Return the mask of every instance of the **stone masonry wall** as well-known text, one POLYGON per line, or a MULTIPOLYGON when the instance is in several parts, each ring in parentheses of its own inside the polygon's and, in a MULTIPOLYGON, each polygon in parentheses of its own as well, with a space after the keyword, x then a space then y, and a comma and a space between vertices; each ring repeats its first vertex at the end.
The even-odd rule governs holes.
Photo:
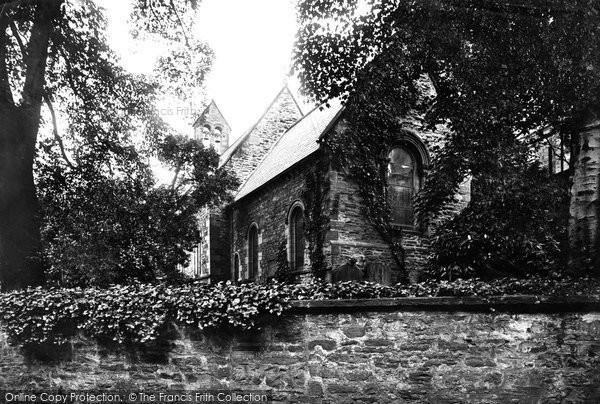
MULTIPOLYGON (((326 251, 330 265, 334 268, 347 262, 351 258, 356 258, 360 268, 372 262, 382 263, 391 269, 391 282, 396 282, 399 276, 398 265, 391 252, 388 244, 364 215, 363 203, 359 193, 359 186, 350 179, 347 171, 342 167, 333 166, 330 170, 329 177, 331 188, 330 203, 330 230, 327 238, 326 251)), ((462 183, 456 196, 457 202, 446 207, 442 213, 431 220, 429 228, 423 230, 416 227, 403 226, 398 228, 405 254, 405 265, 412 279, 416 278, 427 261, 430 244, 429 238, 436 225, 460 211, 470 201, 470 180, 462 183)), ((445 128, 440 126, 434 131, 426 127, 423 116, 410 114, 400 120, 407 134, 398 134, 398 144, 404 145, 418 155, 405 136, 410 136, 417 139, 425 146, 429 155, 433 156, 443 145, 445 137, 445 128)), ((343 119, 331 130, 340 132, 351 130, 343 119)), ((421 184, 429 168, 425 162, 421 160, 421 184)))
MULTIPOLYGON (((329 176, 331 193, 330 200, 330 229, 325 246, 330 265, 334 268, 345 263, 351 258, 357 258, 359 267, 374 262, 384 263, 392 269, 392 275, 398 266, 390 251, 389 246, 365 216, 363 212, 362 198, 360 197, 358 185, 348 178, 348 174, 341 170, 332 169, 329 176)), ((430 244, 429 236, 433 230, 433 224, 426 230, 414 228, 403 227, 397 231, 401 232, 401 239, 405 254, 405 264, 408 271, 416 277, 427 262, 430 244)), ((457 202, 447 207, 432 223, 437 223, 454 215, 467 204, 470 198, 470 182, 465 182, 461 186, 457 195, 457 202)), ((391 281, 397 280, 393 276, 391 281)))
MULTIPOLYGON (((232 209, 232 254, 238 254, 240 259, 240 272, 243 278, 247 279, 248 269, 248 243, 247 236, 250 225, 254 223, 258 224, 259 238, 259 246, 258 250, 259 262, 259 277, 273 275, 277 267, 277 254, 283 243, 287 244, 288 238, 288 215, 294 202, 302 201, 302 194, 305 188, 305 172, 312 166, 310 160, 296 167, 293 171, 289 172, 276 180, 271 184, 235 203, 232 209)), ((305 268, 308 269, 308 254, 305 254, 305 268)))
MULTIPOLYGON (((243 141, 227 162, 225 166, 235 174, 240 181, 240 186, 246 180, 280 136, 302 116, 301 112, 287 87, 285 87, 278 95, 266 112, 252 130, 247 139, 243 141)), ((200 213, 199 230, 203 239, 201 263, 204 276, 212 282, 230 279, 232 269, 230 223, 228 213, 224 207, 205 209, 200 213)), ((219 117, 225 122, 215 105, 211 104, 197 122, 199 130, 204 122, 215 124, 219 117)), ((191 274, 189 268, 186 273, 191 274)), ((226 150, 220 150, 222 154, 226 150)))
POLYGON ((6 344, 6 335, 0 332, 0 390, 61 388, 65 390, 90 389, 147 391, 220 389, 271 390, 275 402, 296 403, 593 403, 600 402, 600 312, 579 312, 522 313, 475 311, 467 303, 455 310, 422 308, 414 310, 368 310, 364 312, 341 312, 330 308, 316 312, 309 310, 313 302, 274 322, 261 332, 196 334, 182 332, 169 351, 119 352, 86 340, 75 341, 60 362, 48 363, 28 359, 17 349, 6 344))
MULTIPOLYGON (((334 269, 348 262, 349 258, 358 258, 358 264, 361 268, 370 263, 383 263, 392 269, 392 282, 398 281, 398 272, 393 272, 398 266, 391 253, 389 247, 372 224, 365 218, 357 184, 352 181, 342 169, 330 168, 329 173, 329 191, 325 213, 330 219, 324 250, 329 265, 334 269)), ((305 163, 266 187, 250 195, 234 205, 233 214, 233 228, 232 253, 240 256, 241 273, 246 273, 248 264, 247 253, 247 235, 250 224, 257 222, 259 231, 259 273, 272 275, 276 268, 276 256, 282 242, 287 241, 287 215, 292 204, 301 198, 304 187, 304 173, 311 164, 305 163)), ((402 231, 402 244, 405 250, 405 260, 408 271, 416 276, 427 261, 429 250, 429 231, 405 228, 402 231)), ((470 183, 464 182, 457 197, 460 202, 446 209, 445 215, 450 216, 467 203, 470 197, 470 183)), ((432 148, 435 139, 441 142, 440 135, 424 131, 421 138, 432 148)), ((308 256, 305 266, 308 270, 308 256)))

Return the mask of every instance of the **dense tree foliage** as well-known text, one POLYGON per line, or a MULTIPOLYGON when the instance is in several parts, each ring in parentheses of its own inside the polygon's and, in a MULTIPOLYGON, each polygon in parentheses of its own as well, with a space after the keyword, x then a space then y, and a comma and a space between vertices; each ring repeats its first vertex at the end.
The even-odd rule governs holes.
POLYGON ((147 278, 172 270, 175 262, 182 262, 183 252, 197 237, 187 222, 194 207, 224 198, 234 179, 218 170, 215 154, 198 145, 176 138, 154 108, 156 97, 168 94, 184 97, 191 86, 199 86, 209 68, 212 55, 207 46, 189 37, 196 1, 133 1, 133 30, 140 36, 158 36, 171 52, 159 60, 155 74, 150 77, 135 76, 124 71, 107 43, 103 10, 92 0, 2 1, 0 16, 0 288, 11 289, 43 282, 40 226, 44 234, 43 241, 53 276, 60 273, 59 279, 77 283, 121 281, 131 277, 147 278), (158 186, 148 167, 153 155, 179 171, 171 186, 158 186), (33 168, 36 157, 40 189, 35 188, 33 168), (51 127, 51 138, 44 137, 39 128, 51 127), (196 161, 178 154, 176 150, 191 152, 196 161), (43 125, 44 110, 48 111, 47 125, 43 125), (44 202, 40 208, 37 192, 44 202), (157 252, 164 248, 164 257, 157 252))
POLYGON ((474 195, 469 205, 443 225, 432 237, 432 259, 429 265, 430 275, 444 279, 460 277, 500 277, 508 275, 521 276, 533 273, 546 275, 553 270, 562 270, 566 267, 567 233, 567 207, 568 195, 565 176, 553 176, 537 164, 527 164, 510 174, 506 173, 497 177, 485 177, 490 182, 483 187, 496 191, 474 195))
POLYGON ((479 193, 507 192, 497 187, 510 182, 509 177, 529 160, 529 151, 551 133, 561 133, 570 143, 575 174, 571 200, 570 246, 573 267, 580 268, 587 264, 598 269, 598 215, 598 175, 600 167, 600 133, 594 125, 598 116, 600 78, 599 3, 590 0, 517 2, 438 0, 390 1, 324 0, 304 0, 299 3, 298 12, 301 24, 296 54, 296 65, 307 92, 322 101, 339 95, 348 100, 350 124, 365 128, 348 144, 374 144, 402 128, 401 118, 421 102, 419 80, 426 76, 435 87, 435 95, 422 110, 430 126, 442 124, 450 129, 445 147, 435 154, 432 169, 417 200, 418 213, 421 221, 453 199, 459 184, 467 175, 480 179, 479 193), (500 177, 500 182, 487 180, 500 177))
POLYGON ((200 207, 224 201, 236 180, 225 171, 217 170, 218 156, 214 150, 204 148, 199 142, 182 137, 169 136, 162 143, 161 158, 175 168, 176 176, 169 186, 158 184, 149 167, 142 161, 129 158, 127 171, 104 173, 97 167, 98 159, 92 159, 89 164, 71 168, 56 164, 56 156, 50 152, 38 165, 38 186, 42 211, 42 241, 48 281, 65 286, 107 285, 113 283, 129 283, 133 280, 151 281, 159 277, 174 278, 178 276, 177 265, 186 263, 187 255, 199 241, 197 214, 200 207))

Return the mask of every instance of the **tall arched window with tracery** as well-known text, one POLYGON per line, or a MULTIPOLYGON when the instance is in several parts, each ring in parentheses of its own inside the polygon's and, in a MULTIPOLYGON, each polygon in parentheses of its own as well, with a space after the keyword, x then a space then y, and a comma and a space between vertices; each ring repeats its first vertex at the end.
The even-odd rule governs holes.
POLYGON ((248 234, 248 279, 255 279, 258 274, 258 228, 256 224, 250 226, 248 234))
POLYGON ((413 197, 418 190, 420 185, 418 173, 417 159, 410 151, 400 146, 396 146, 390 150, 388 157, 387 178, 388 186, 388 200, 392 213, 392 220, 394 224, 409 225, 414 225, 414 218, 413 197))
POLYGON ((299 205, 293 208, 290 215, 289 224, 290 267, 294 271, 300 271, 304 269, 304 256, 305 248, 304 225, 304 212, 302 207, 299 205))

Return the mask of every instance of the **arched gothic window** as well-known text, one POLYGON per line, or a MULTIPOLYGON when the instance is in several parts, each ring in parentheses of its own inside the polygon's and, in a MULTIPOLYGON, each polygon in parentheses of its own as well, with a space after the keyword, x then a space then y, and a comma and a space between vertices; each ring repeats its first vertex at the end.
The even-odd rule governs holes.
POLYGON ((304 269, 304 255, 305 249, 304 226, 304 213, 302 207, 298 205, 293 208, 290 215, 289 224, 289 235, 290 257, 290 266, 293 271, 300 271, 304 269))
POLYGON ((214 129, 213 133, 215 138, 215 143, 220 143, 221 141, 222 132, 222 128, 220 126, 216 126, 214 129))
POLYGON ((250 228, 248 234, 248 279, 255 279, 258 273, 258 228, 254 223, 250 228))
POLYGON ((205 124, 202 128, 203 138, 204 140, 208 140, 211 132, 211 127, 209 124, 205 124))
POLYGON ((392 217, 393 223, 405 225, 414 225, 414 219, 413 198, 419 187, 419 182, 417 161, 413 154, 403 147, 397 146, 388 153, 388 165, 387 174, 389 203, 392 210, 392 217))

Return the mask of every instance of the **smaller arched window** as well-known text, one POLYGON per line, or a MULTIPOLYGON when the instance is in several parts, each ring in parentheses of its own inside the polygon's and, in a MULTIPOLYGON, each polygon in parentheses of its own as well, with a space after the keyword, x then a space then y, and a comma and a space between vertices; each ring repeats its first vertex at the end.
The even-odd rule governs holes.
POLYGON ((222 131, 222 127, 218 126, 217 125, 214 129, 213 133, 215 138, 215 143, 220 143, 221 141, 222 131))
POLYGON ((290 258, 289 256, 290 266, 292 271, 300 271, 304 269, 305 238, 304 235, 304 212, 302 206, 298 205, 291 210, 289 221, 289 234, 290 258))
POLYGON ((393 223, 405 225, 414 225, 414 219, 413 198, 419 187, 419 182, 417 162, 413 154, 403 147, 397 146, 389 151, 388 158, 387 178, 388 184, 388 199, 392 213, 392 217, 393 223))
POLYGON ((256 224, 250 226, 248 233, 248 279, 255 279, 258 274, 258 228, 256 224))
POLYGON ((211 127, 209 124, 205 124, 202 128, 203 138, 206 140, 208 140, 211 132, 211 127))

